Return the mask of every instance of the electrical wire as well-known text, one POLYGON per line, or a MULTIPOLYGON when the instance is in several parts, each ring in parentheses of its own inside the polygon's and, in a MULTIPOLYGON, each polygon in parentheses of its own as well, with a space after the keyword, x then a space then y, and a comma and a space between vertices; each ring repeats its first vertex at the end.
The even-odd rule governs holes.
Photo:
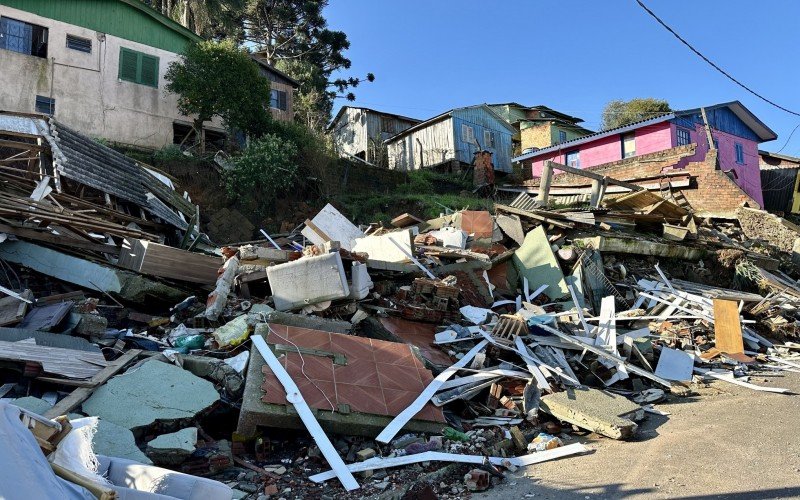
POLYGON ((729 79, 750 93, 771 105, 783 111, 796 116, 800 116, 800 113, 791 110, 784 107, 765 97, 749 87, 735 78, 704 55, 683 38, 661 19, 640 0, 636 0, 640 7, 643 9, 669 32, 698 56, 710 65, 729 79))
POLYGON ((266 319, 264 314, 260 313, 268 328, 271 333, 295 347, 300 358, 301 364, 301 373, 323 396, 329 404, 331 408, 331 411, 336 411, 336 407, 331 401, 325 393, 304 371, 305 361, 299 347, 292 341, 276 332, 269 323, 266 323, 266 319))
POLYGON ((784 144, 776 153, 780 153, 788 144, 790 140, 794 134, 796 130, 800 127, 800 123, 798 123, 789 135, 789 136, 784 144))

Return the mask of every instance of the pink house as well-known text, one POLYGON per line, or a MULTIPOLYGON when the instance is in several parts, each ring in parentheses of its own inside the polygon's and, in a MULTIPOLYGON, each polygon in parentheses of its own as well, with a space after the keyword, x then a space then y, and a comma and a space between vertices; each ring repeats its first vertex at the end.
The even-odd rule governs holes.
MULTIPOLYGON (((676 111, 621 127, 600 132, 540 149, 526 152, 512 159, 531 169, 532 177, 540 177, 544 163, 548 160, 578 168, 586 168, 657 152, 689 144, 696 144, 695 154, 672 167, 678 169, 691 162, 702 161, 710 149, 701 108, 676 111)), ((777 139, 776 134, 738 101, 704 107, 708 120, 714 145, 718 151, 719 169, 726 173, 745 193, 763 207, 763 199, 759 166, 758 143, 777 139)))

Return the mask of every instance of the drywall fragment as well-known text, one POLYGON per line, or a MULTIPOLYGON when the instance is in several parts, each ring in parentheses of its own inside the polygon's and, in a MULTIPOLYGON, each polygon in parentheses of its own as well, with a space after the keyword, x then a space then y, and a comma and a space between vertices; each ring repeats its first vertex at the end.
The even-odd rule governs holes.
POLYGON ((441 241, 444 247, 450 247, 454 248, 465 249, 468 236, 464 231, 453 227, 443 227, 442 229, 429 232, 428 234, 434 237, 439 241, 441 241))
POLYGON ((332 300, 344 298, 351 294, 346 278, 341 257, 337 252, 313 257, 307 257, 294 261, 269 267, 267 270, 268 280, 273 293, 273 300, 277 311, 285 311, 332 300))
POLYGON ((655 374, 658 376, 668 380, 683 381, 691 381, 694 362, 693 358, 687 353, 680 350, 662 347, 658 363, 656 367, 655 374))
POLYGON ((366 235, 335 208, 328 203, 312 220, 306 222, 306 226, 300 233, 315 245, 321 245, 327 241, 338 241, 343 248, 349 251, 353 251, 353 241, 366 235))
POLYGON ((353 251, 360 253, 366 253, 370 261, 387 262, 404 262, 408 260, 408 255, 413 255, 413 237, 409 229, 392 232, 376 236, 368 236, 354 240, 353 251))
POLYGON ((351 282, 349 287, 351 299, 360 300, 365 298, 369 294, 369 290, 373 288, 374 285, 368 273, 367 265, 357 262, 353 262, 351 272, 351 282))
POLYGON ((543 285, 549 286, 544 292, 551 300, 556 300, 566 296, 569 292, 561 269, 557 260, 552 251, 546 234, 542 226, 539 226, 527 234, 523 243, 516 251, 512 257, 512 261, 519 277, 518 283, 512 283, 516 286, 522 284, 523 278, 527 278, 531 289, 537 289, 543 285))
POLYGON ((643 411, 641 407, 622 396, 609 393, 591 388, 579 388, 571 387, 562 392, 542 396, 540 406, 542 410, 558 419, 614 439, 626 439, 634 435, 638 427, 634 421, 643 418, 643 411))

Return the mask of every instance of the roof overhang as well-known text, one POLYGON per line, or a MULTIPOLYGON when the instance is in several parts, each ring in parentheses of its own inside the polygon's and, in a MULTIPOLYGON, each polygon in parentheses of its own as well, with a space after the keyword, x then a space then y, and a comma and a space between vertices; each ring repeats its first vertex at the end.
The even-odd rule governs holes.
MULTIPOLYGON (((758 136, 761 142, 765 142, 777 139, 777 134, 765 124, 739 101, 730 101, 732 102, 723 103, 711 106, 705 107, 706 112, 721 108, 727 107, 733 113, 758 136)), ((676 116, 687 114, 700 113, 702 108, 689 109, 691 110, 675 111, 676 116)))

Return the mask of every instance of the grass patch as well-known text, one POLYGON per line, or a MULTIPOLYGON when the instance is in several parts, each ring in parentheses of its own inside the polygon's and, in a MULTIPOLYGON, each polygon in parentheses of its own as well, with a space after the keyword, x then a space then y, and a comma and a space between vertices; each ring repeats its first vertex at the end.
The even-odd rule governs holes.
POLYGON ((347 215, 356 223, 382 222, 388 224, 392 218, 406 212, 424 219, 434 218, 445 212, 445 207, 455 211, 466 208, 473 210, 491 210, 493 203, 492 199, 463 196, 459 194, 414 194, 394 193, 387 195, 352 195, 339 198, 337 205, 341 206, 347 215))

